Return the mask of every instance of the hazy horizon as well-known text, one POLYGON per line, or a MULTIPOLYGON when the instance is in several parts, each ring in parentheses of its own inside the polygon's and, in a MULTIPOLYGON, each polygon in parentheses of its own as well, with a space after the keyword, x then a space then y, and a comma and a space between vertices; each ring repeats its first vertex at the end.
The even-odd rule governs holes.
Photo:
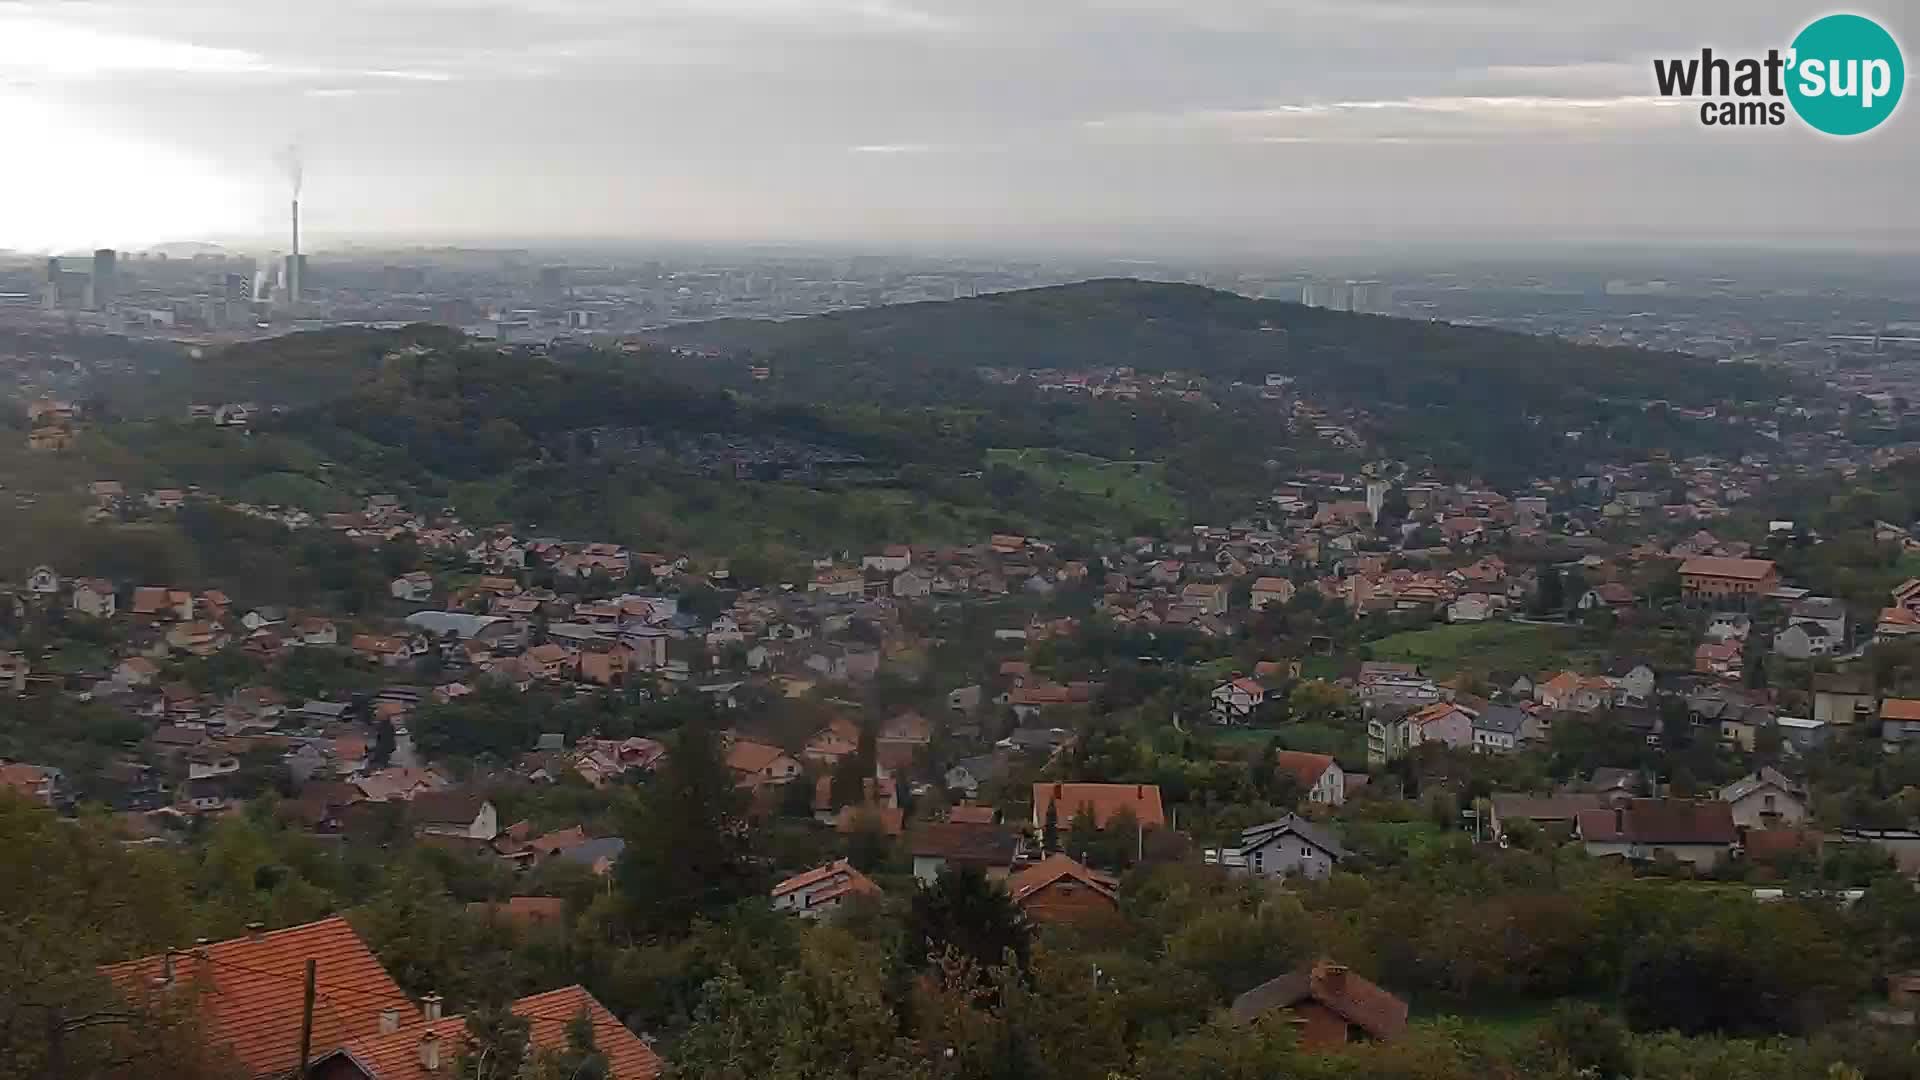
MULTIPOLYGON (((1653 96, 1650 58, 1699 52, 1765 53, 1827 8, 1805 3, 1524 0, 1058 0, 1037 10, 1003 0, 404 0, 295 4, 285 0, 0 0, 0 109, 23 160, 0 176, 0 248, 31 252, 208 240, 236 247, 284 247, 290 186, 282 148, 297 143, 305 165, 304 226, 312 251, 361 244, 788 246, 1123 256, 1363 255, 1411 250, 1541 254, 1563 247, 1920 253, 1920 216, 1906 190, 1920 166, 1914 103, 1872 136, 1843 142, 1789 127, 1726 131, 1702 127, 1691 109, 1653 96)), ((1911 42, 1915 13, 1859 6, 1911 42)))

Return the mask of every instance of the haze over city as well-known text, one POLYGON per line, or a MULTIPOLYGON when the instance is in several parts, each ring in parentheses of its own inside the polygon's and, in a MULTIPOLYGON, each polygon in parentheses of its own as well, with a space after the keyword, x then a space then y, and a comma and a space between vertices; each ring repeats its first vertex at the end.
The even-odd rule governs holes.
MULTIPOLYGON (((1920 222, 1907 191, 1920 160, 1920 124, 1905 114, 1869 137, 1839 143, 1798 127, 1709 130, 1685 103, 1655 96, 1650 59, 1714 48, 1743 55, 1785 45, 1814 12, 1803 3, 1309 0, 1062 0, 1037 6, 1003 0, 414 0, 121 2, 0 2, 0 113, 16 155, 0 178, 0 247, 33 252, 209 239, 239 245, 284 236, 287 186, 279 148, 297 142, 307 162, 307 227, 316 248, 343 242, 661 241, 1099 250, 1351 252, 1417 246, 1547 246, 1572 241, 1912 251, 1920 222)), ((1914 39, 1914 13, 1891 3, 1875 13, 1897 37, 1914 39)))

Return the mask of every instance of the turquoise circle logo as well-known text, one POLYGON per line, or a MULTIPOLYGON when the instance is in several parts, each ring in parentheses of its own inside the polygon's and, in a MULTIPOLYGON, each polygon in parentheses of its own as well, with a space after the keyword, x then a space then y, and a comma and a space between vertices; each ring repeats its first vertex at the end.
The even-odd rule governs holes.
POLYGON ((1854 14, 1834 14, 1818 19, 1800 31, 1792 44, 1792 72, 1787 89, 1793 108, 1803 121, 1825 134, 1852 137, 1875 129, 1895 111, 1907 80, 1900 48, 1890 33, 1873 20, 1854 14))

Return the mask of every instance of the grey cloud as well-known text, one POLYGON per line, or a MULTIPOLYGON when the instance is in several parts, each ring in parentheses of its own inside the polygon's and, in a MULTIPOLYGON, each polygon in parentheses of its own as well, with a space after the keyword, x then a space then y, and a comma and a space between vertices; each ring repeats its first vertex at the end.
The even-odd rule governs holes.
MULTIPOLYGON (((1774 228, 1832 226, 1836 235, 1917 224, 1898 188, 1917 163, 1915 102, 1872 139, 1833 145, 1796 131, 1712 132, 1680 107, 1652 100, 1651 57, 1782 45, 1818 9, 1785 0, 1045 0, 100 0, 86 3, 0 3, 0 20, 29 18, 82 33, 152 42, 148 61, 102 71, 0 60, 0 81, 100 136, 166 144, 172 160, 242 185, 269 173, 270 150, 297 133, 310 152, 312 226, 320 236, 533 235, 1019 242, 1035 237, 1230 236, 1279 244, 1308 230, 1481 226, 1525 237, 1556 229, 1688 229, 1763 242, 1774 228)), ((272 185, 262 180, 259 207, 229 224, 238 233, 271 220, 272 185)), ((1885 12, 1906 41, 1920 40, 1912 16, 1885 12)))

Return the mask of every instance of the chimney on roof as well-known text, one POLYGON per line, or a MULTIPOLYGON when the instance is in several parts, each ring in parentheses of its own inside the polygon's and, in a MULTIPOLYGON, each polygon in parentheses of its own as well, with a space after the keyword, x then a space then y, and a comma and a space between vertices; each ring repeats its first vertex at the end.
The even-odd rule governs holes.
POLYGON ((1624 834, 1625 828, 1625 823, 1624 818, 1625 812, 1624 807, 1616 806, 1614 809, 1614 827, 1617 834, 1624 834))
POLYGON ((156 984, 163 988, 171 986, 175 978, 174 951, 170 948, 163 952, 160 975, 156 978, 156 984))
POLYGON ((421 1036, 418 1053, 420 1067, 427 1072, 437 1072, 440 1066, 440 1038, 437 1032, 430 1029, 421 1036))
POLYGON ((1136 800, 1144 799, 1144 784, 1136 785, 1136 800))
POLYGON ((1057 801, 1063 798, 1063 785, 1057 782, 1054 786, 1053 798, 1057 801))
POLYGON ((256 940, 261 937, 264 931, 265 923, 256 921, 247 923, 245 927, 248 938, 256 940))
POLYGON ((442 1016, 442 997, 436 992, 430 992, 422 998, 423 1019, 429 1022, 438 1021, 442 1016))
POLYGON ((379 1033, 388 1034, 398 1031, 400 1024, 400 1012, 394 1008, 386 1008, 379 1013, 379 1033))

